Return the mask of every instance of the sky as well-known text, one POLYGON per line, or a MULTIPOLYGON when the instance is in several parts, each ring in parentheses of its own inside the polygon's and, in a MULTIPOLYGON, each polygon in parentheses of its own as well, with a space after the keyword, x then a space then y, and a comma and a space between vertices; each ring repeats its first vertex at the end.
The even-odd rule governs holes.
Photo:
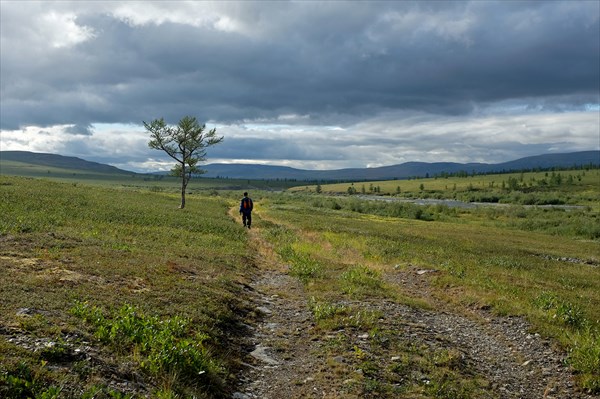
POLYGON ((254 163, 316 169, 383 166, 412 161, 498 163, 533 155, 600 149, 600 3, 596 1, 262 1, 0 1, 0 149, 55 153, 105 163, 137 172, 167 170, 174 164, 163 152, 148 148, 149 134, 142 123, 161 118, 173 125, 185 116, 193 116, 225 138, 221 144, 209 148, 207 163, 254 163))

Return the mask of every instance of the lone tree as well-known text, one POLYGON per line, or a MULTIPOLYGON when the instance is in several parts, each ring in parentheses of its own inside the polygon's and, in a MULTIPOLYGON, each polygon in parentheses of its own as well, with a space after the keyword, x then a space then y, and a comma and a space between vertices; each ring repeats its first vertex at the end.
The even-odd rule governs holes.
POLYGON ((150 148, 162 150, 177 162, 175 166, 171 171, 172 175, 181 178, 181 209, 185 208, 185 196, 186 188, 193 174, 201 174, 206 172, 197 166, 199 162, 206 161, 206 148, 222 142, 223 138, 216 135, 216 128, 207 131, 205 124, 201 125, 195 117, 185 116, 179 122, 176 126, 170 126, 166 124, 163 118, 154 120, 149 123, 143 122, 146 129, 151 134, 151 139, 148 144, 150 148))

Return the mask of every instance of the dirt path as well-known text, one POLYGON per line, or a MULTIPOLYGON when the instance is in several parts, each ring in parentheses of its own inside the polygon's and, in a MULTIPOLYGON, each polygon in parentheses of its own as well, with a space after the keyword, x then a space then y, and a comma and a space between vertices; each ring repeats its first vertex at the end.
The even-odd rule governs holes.
MULTIPOLYGON (((278 262, 269 244, 260 237, 260 227, 249 230, 251 241, 257 252, 258 272, 252 280, 250 294, 253 298, 259 322, 255 325, 249 326, 253 333, 248 342, 249 351, 244 358, 246 369, 239 379, 240 385, 233 397, 238 399, 257 398, 293 398, 310 397, 316 390, 305 385, 311 381, 314 369, 320 361, 318 354, 319 343, 311 338, 310 332, 313 327, 312 316, 307 306, 308 302, 302 285, 299 280, 289 275, 286 266, 278 262)), ((237 208, 233 208, 229 214, 238 222, 237 208)))
POLYGON ((489 380, 492 388, 499 398, 598 398, 580 392, 576 389, 571 372, 565 364, 566 354, 561 352, 548 340, 533 332, 531 325, 523 317, 498 317, 485 310, 468 310, 468 317, 454 312, 442 303, 429 297, 429 286, 426 273, 418 268, 414 267, 409 270, 394 272, 386 276, 389 283, 402 285, 404 291, 415 296, 425 297, 436 304, 437 312, 424 312, 412 308, 405 317, 427 326, 425 335, 434 334, 443 335, 449 346, 457 348, 467 356, 475 369, 489 380))
MULTIPOLYGON (((315 325, 309 307, 310 299, 299 280, 289 275, 287 266, 278 262, 267 242, 262 239, 259 228, 248 231, 258 254, 258 272, 251 283, 258 323, 250 327, 254 333, 249 339, 249 351, 245 357, 245 367, 233 397, 238 399, 398 397, 379 392, 357 391, 355 383, 368 373, 364 368, 365 358, 382 370, 392 368, 399 358, 393 351, 382 351, 368 331, 346 328, 330 333, 320 331, 315 325), (341 341, 346 348, 353 348, 353 355, 348 354, 333 356, 331 348, 340 346, 341 341), (360 356, 362 363, 356 361, 360 356)), ((586 399, 595 397, 576 391, 570 371, 564 366, 564 355, 555 350, 550 342, 531 332, 529 324, 520 317, 499 318, 481 310, 467 316, 453 311, 440 302, 433 312, 407 306, 389 300, 366 300, 358 302, 347 301, 342 304, 381 315, 377 321, 379 330, 394 332, 394 337, 431 350, 450 351, 455 354, 456 367, 477 378, 485 379, 485 397, 506 399, 571 398, 586 399)), ((409 270, 394 271, 384 276, 387 283, 401 285, 404 291, 417 297, 428 297, 427 273, 414 268, 409 270)), ((427 384, 427 376, 423 374, 422 379, 427 384)))

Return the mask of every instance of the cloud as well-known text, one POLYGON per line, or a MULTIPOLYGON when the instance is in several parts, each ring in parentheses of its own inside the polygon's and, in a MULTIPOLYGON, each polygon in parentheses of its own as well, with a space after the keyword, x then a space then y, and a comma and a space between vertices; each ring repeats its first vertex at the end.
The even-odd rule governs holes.
MULTIPOLYGON (((530 113, 482 115, 477 116, 443 115, 432 116, 422 112, 394 112, 390 111, 348 126, 318 126, 281 123, 277 124, 249 123, 242 125, 206 125, 226 137, 224 142, 208 150, 208 162, 246 162, 283 165, 311 169, 334 169, 338 168, 391 165, 409 161, 502 162, 534 154, 588 150, 597 146, 599 138, 600 114, 586 111, 553 113, 539 111, 534 117, 530 113)), ((71 125, 48 128, 29 128, 22 130, 3 132, 3 142, 15 149, 58 153, 111 164, 128 170, 141 171, 170 169, 174 163, 163 152, 148 149, 149 134, 137 125, 97 124, 78 134, 71 125)))
POLYGON ((350 167, 354 165, 386 165, 412 161, 500 162, 538 153, 578 151, 593 148, 598 142, 599 114, 590 112, 538 113, 534 118, 529 114, 469 117, 440 115, 435 117, 424 113, 389 112, 344 128, 317 129, 311 126, 282 126, 268 129, 260 127, 249 133, 237 132, 230 137, 226 136, 225 142, 211 151, 212 158, 255 159, 276 163, 285 160, 287 165, 307 166, 320 164, 328 167, 350 167))
POLYGON ((597 148, 598 123, 581 113, 597 114, 600 82, 600 3, 589 1, 521 2, 207 2, 1 1, 1 43, 0 124, 2 148, 15 145, 38 149, 44 134, 27 146, 9 132, 34 130, 60 136, 45 139, 46 144, 82 142, 68 148, 88 154, 117 150, 118 135, 93 129, 100 124, 141 126, 142 121, 163 117, 171 124, 188 114, 225 128, 226 142, 215 151, 220 159, 248 159, 306 165, 357 165, 385 163, 429 153, 456 160, 529 153, 549 148, 579 148, 584 144, 597 148), (558 144, 559 131, 544 122, 553 115, 574 123, 558 144), (512 141, 495 140, 495 135, 515 135, 510 128, 523 134, 512 141), (423 138, 417 146, 406 134, 417 129, 423 138), (467 132, 470 143, 452 146, 467 132), (517 119, 534 129, 515 129, 517 119), (497 129, 489 136, 481 120, 497 129), (91 145, 106 145, 108 150, 92 149, 91 145))
POLYGON ((68 126, 63 129, 63 133, 78 135, 92 135, 93 133, 93 127, 90 125, 79 125, 74 125, 68 126))

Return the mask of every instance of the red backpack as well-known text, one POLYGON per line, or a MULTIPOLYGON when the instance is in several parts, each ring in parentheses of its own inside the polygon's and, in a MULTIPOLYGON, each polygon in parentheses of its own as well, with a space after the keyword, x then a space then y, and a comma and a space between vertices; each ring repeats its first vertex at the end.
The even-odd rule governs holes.
POLYGON ((242 199, 242 206, 243 210, 248 211, 252 211, 253 207, 253 203, 251 199, 247 197, 246 197, 242 199))

